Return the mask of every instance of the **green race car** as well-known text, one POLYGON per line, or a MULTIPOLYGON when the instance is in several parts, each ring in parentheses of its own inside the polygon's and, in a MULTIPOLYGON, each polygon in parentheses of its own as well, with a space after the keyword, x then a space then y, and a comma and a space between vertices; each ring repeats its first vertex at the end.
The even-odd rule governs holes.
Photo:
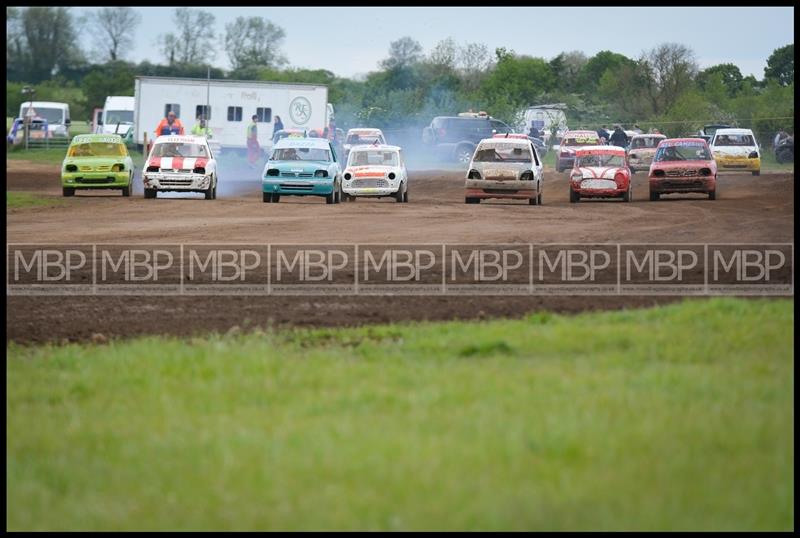
POLYGON ((64 196, 73 196, 76 189, 120 189, 123 196, 130 196, 134 173, 133 163, 122 137, 118 135, 102 134, 76 135, 72 140, 62 165, 62 187, 64 196))

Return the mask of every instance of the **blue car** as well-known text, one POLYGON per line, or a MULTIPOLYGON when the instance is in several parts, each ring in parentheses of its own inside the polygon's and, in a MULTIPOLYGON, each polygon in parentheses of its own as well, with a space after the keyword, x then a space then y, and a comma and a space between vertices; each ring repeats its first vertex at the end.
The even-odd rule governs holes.
POLYGON ((341 171, 336 154, 331 144, 327 139, 313 138, 286 138, 277 142, 273 148, 271 156, 265 166, 262 179, 263 203, 277 203, 282 195, 307 196, 320 196, 325 198, 328 204, 338 203, 342 200, 341 171))

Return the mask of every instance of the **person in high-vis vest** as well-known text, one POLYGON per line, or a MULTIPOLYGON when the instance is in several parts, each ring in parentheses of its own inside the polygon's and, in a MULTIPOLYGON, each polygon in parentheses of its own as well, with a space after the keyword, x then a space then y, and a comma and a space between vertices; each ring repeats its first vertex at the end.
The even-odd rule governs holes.
POLYGON ((160 121, 155 131, 155 136, 174 135, 181 135, 185 134, 184 127, 173 111, 169 111, 166 117, 160 121))
POLYGON ((210 127, 208 127, 205 118, 199 117, 199 122, 195 124, 191 131, 192 135, 199 136, 203 136, 209 139, 212 138, 212 132, 210 127))
POLYGON ((257 122, 258 116, 253 114, 252 118, 252 122, 247 128, 247 157, 251 167, 255 168, 256 164, 260 157, 260 147, 257 136, 257 122))

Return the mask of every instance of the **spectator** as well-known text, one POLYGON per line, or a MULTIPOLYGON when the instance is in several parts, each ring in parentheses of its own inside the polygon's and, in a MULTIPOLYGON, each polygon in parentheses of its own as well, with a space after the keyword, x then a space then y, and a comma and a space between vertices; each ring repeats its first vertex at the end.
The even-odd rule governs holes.
POLYGON ((773 146, 776 147, 784 140, 788 138, 789 136, 785 129, 780 129, 778 133, 776 135, 774 139, 774 143, 773 146))
POLYGON ((627 147, 628 143, 628 138, 626 134, 620 125, 617 125, 614 131, 611 135, 609 140, 612 145, 622 147, 627 147))
POLYGON ((599 129, 597 130, 597 134, 599 138, 603 139, 608 140, 610 136, 610 134, 607 130, 605 125, 604 125, 599 129))
POLYGON ((281 120, 280 116, 276 115, 275 117, 274 124, 274 128, 272 136, 274 138, 275 134, 279 131, 283 130, 284 126, 281 120))
POLYGON ((165 118, 160 121, 155 131, 155 137, 167 135, 175 135, 173 134, 181 135, 185 134, 183 125, 176 115, 175 112, 170 110, 165 118))
POLYGON ((260 157, 260 147, 257 136, 257 124, 258 116, 253 114, 252 118, 252 122, 247 129, 247 157, 252 169, 256 167, 256 163, 260 157))

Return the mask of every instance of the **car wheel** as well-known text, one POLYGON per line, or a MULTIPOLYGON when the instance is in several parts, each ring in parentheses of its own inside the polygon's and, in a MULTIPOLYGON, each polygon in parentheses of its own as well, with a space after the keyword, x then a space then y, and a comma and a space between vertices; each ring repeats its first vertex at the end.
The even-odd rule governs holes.
POLYGON ((650 194, 650 201, 658 201, 660 198, 660 193, 651 191, 650 194))
POLYGON ((124 187, 121 189, 123 198, 124 197, 130 197, 131 193, 131 188, 130 183, 128 186, 124 187))
POLYGON ((210 187, 204 191, 204 196, 206 200, 212 200, 213 198, 213 187, 210 187))
POLYGON ((529 205, 534 206, 538 204, 538 200, 537 197, 532 197, 534 198, 529 198, 528 201, 529 205))
POLYGON ((394 196, 396 202, 401 203, 403 202, 404 196, 404 192, 403 194, 404 188, 404 186, 401 182, 401 184, 394 196))
POLYGON ((262 199, 263 203, 271 203, 272 201, 272 194, 267 192, 263 192, 262 195, 262 199))
POLYGON ((709 200, 715 200, 716 198, 716 192, 715 190, 708 192, 708 196, 709 200))
POLYGON ((471 146, 465 144, 457 147, 455 153, 456 161, 463 164, 468 164, 472 157, 473 150, 471 146))
POLYGON ((760 176, 760 170, 756 171, 753 171, 752 174, 754 176, 760 176))
POLYGON ((335 187, 330 194, 325 196, 326 204, 332 205, 331 204, 336 204, 336 194, 335 187))
POLYGON ((632 190, 629 186, 629 189, 622 195, 623 202, 631 202, 632 196, 632 190))
POLYGON ((479 198, 467 197, 465 199, 465 203, 468 204, 477 204, 481 201, 480 200, 479 198))
POLYGON ((280 199, 280 194, 275 193, 273 194, 272 195, 272 203, 279 203, 280 199))
POLYGON ((75 192, 75 189, 71 187, 63 187, 62 193, 64 197, 69 197, 74 196, 75 192))
POLYGON ((403 203, 408 203, 409 201, 408 187, 406 183, 405 189, 404 187, 403 203))
POLYGON ((155 199, 157 196, 157 190, 155 189, 151 189, 145 188, 144 191, 144 198, 147 199, 155 199))
POLYGON ((537 205, 540 205, 540 207, 543 203, 543 195, 541 191, 541 189, 537 197, 537 205))
POLYGON ((579 202, 580 198, 580 193, 573 191, 575 190, 570 189, 570 203, 575 203, 579 202))

